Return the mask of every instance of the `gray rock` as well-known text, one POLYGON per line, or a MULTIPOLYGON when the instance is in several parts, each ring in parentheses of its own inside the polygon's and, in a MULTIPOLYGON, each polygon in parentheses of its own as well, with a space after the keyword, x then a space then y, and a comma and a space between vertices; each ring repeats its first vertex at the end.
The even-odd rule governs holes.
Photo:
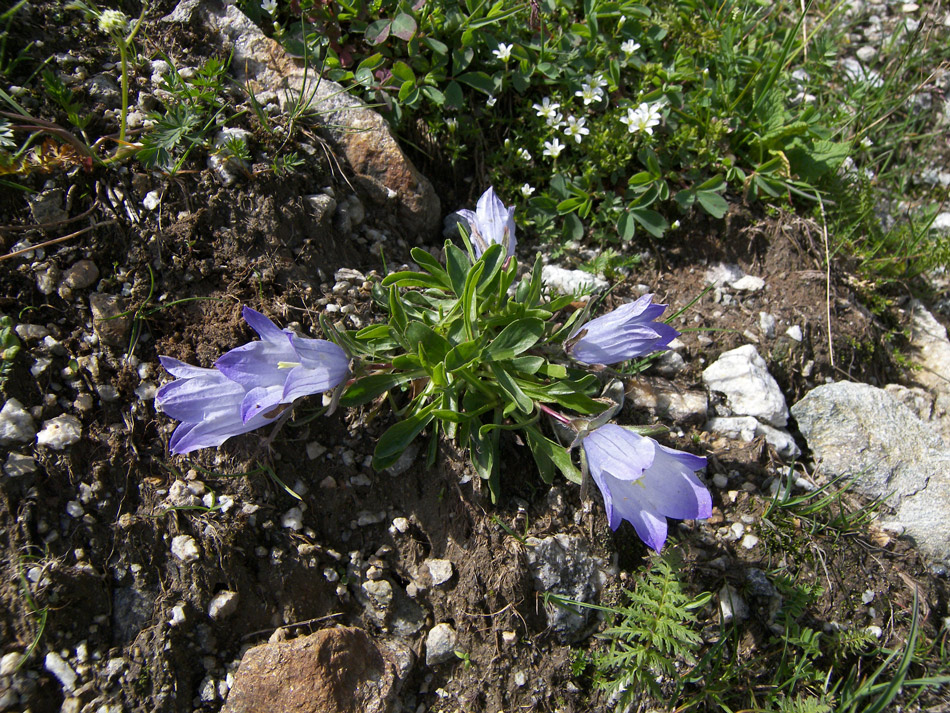
POLYGON ((126 313, 126 304, 123 298, 117 296, 101 293, 94 293, 89 296, 90 307, 93 319, 93 325, 96 333, 102 343, 114 347, 121 347, 128 346, 127 341, 132 321, 132 316, 126 313))
POLYGON ((545 284, 563 294, 576 294, 580 292, 590 292, 607 288, 609 286, 606 280, 596 275, 580 270, 570 270, 551 264, 542 266, 542 279, 545 284))
POLYGON ((456 658, 455 654, 457 639, 456 631, 447 623, 440 623, 433 627, 428 633, 426 640, 426 664, 431 666, 451 660, 456 658))
POLYGON ((639 408, 647 409, 653 416, 678 423, 701 423, 706 419, 708 400, 706 393, 701 391, 690 391, 681 389, 671 382, 659 377, 641 376, 631 380, 627 392, 627 397, 639 408))
POLYGON ((3 469, 5 474, 11 477, 20 477, 35 472, 37 468, 34 457, 30 456, 11 452, 8 456, 4 464, 3 469))
POLYGON ((774 338, 775 334, 776 321, 774 316, 765 312, 760 312, 759 315, 759 324, 758 322, 759 329, 766 338, 774 338))
POLYGON ((16 324, 15 330, 18 336, 25 341, 33 341, 42 339, 49 335, 49 330, 45 327, 40 325, 25 323, 16 324))
POLYGON ((0 411, 0 445, 8 445, 19 442, 31 442, 36 434, 35 422, 32 417, 18 400, 14 398, 9 398, 0 411))
POLYGON ((227 590, 223 590, 215 595, 209 603, 208 612, 210 618, 220 621, 234 614, 237 610, 239 602, 239 596, 237 592, 227 590))
POLYGON ((950 232, 950 212, 944 212, 937 215, 931 225, 931 229, 945 234, 950 232))
POLYGON ((92 286, 98 278, 100 273, 95 263, 90 260, 79 260, 66 270, 63 275, 62 284, 71 289, 84 289, 92 286))
POLYGON ((75 690, 78 679, 77 675, 68 663, 55 652, 48 652, 44 661, 44 666, 60 683, 63 689, 66 693, 70 693, 75 690))
POLYGON ((449 581, 453 575, 453 566, 451 560, 441 559, 431 559, 425 559, 424 563, 428 570, 434 586, 439 586, 449 581))
POLYGON ((890 496, 887 504, 896 511, 896 519, 906 524, 906 533, 915 539, 922 552, 938 561, 950 563, 950 530, 946 526, 950 513, 950 446, 906 407, 885 391, 869 385, 842 382, 818 387, 810 392, 790 410, 822 470, 827 477, 854 476, 851 488, 870 498, 890 496))
POLYGON ((336 209, 337 205, 336 201, 332 196, 324 194, 317 194, 306 196, 305 199, 312 209, 314 222, 318 225, 328 224, 336 209))
POLYGON ((749 608, 747 604, 734 587, 726 582, 718 592, 721 618, 723 623, 729 623, 735 619, 741 621, 749 617, 749 608))
POLYGON ((790 433, 783 429, 779 429, 762 423, 750 416, 742 417, 714 417, 707 422, 706 429, 710 431, 720 433, 728 437, 745 441, 750 441, 759 436, 764 437, 769 444, 773 446, 780 457, 790 459, 798 457, 801 452, 790 433))
POLYGON ((672 349, 668 349, 660 354, 652 363, 652 367, 660 375, 666 377, 673 377, 685 368, 685 361, 681 354, 672 349))
POLYGON ((121 100, 120 89, 115 80, 107 75, 101 74, 97 74, 85 81, 85 86, 86 90, 92 100, 103 103, 108 108, 115 108, 119 107, 121 100))
MULTIPOLYGON (((599 559, 591 555, 584 539, 575 535, 560 534, 542 539, 527 538, 527 561, 538 592, 548 592, 582 602, 592 602, 600 592, 604 578, 599 559)), ((591 618, 591 610, 586 608, 570 608, 552 603, 545 607, 549 625, 561 641, 566 644, 574 644, 584 639, 588 633, 587 629, 591 618)))
POLYGON ((874 46, 866 45, 861 47, 856 51, 856 55, 859 61, 866 64, 874 62, 878 55, 878 51, 874 46))
POLYGON ((787 424, 788 410, 784 397, 775 380, 768 371, 766 364, 753 345, 745 345, 722 354, 718 360, 704 370, 703 380, 709 390, 721 392, 725 395, 727 404, 734 415, 744 416, 753 416, 764 423, 781 428, 787 424))
POLYGON ((945 328, 919 301, 915 300, 910 303, 910 344, 909 355, 913 363, 919 367, 910 374, 915 383, 934 396, 929 419, 933 421, 946 441, 950 444, 950 342, 945 328))
POLYGON ((80 440, 82 429, 81 423, 77 417, 70 415, 62 415, 44 422, 42 430, 36 434, 37 445, 44 446, 57 450, 64 449, 80 440))
POLYGON ((65 195, 62 189, 56 188, 44 191, 31 199, 29 205, 34 219, 40 226, 65 221, 69 217, 64 207, 65 195))
POLYGON ((131 586, 118 588, 114 591, 112 613, 113 632, 117 643, 124 645, 131 642, 145 626, 151 617, 154 603, 151 597, 146 591, 131 586))

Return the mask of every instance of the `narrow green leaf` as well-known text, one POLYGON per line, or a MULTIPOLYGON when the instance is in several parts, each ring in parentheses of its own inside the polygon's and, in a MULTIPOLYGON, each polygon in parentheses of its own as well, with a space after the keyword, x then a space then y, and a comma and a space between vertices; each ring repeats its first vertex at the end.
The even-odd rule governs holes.
POLYGON ((382 470, 389 467, 395 463, 409 445, 419 434, 433 418, 432 412, 434 409, 430 406, 393 425, 380 436, 373 454, 373 467, 377 470, 382 470))
POLYGON ((389 311, 391 316, 390 323, 395 330, 401 335, 405 333, 408 321, 405 309, 402 303, 400 295, 396 286, 391 286, 389 294, 389 311))
POLYGON ((464 367, 481 358, 482 350, 480 342, 476 340, 461 343, 452 348, 446 355, 444 363, 447 371, 454 372, 464 367))
POLYGON ((503 368, 495 363, 491 363, 490 367, 499 385, 511 399, 515 406, 524 413, 531 413, 534 407, 533 402, 524 392, 516 382, 514 378, 503 368))
POLYGON ((446 241, 445 245, 445 249, 447 272, 453 290, 457 296, 461 297, 464 291, 467 276, 472 264, 467 254, 450 241, 446 241))
POLYGON ((442 289, 446 287, 442 282, 433 276, 426 273, 422 273, 411 271, 403 271, 387 275, 382 281, 382 286, 387 287, 394 285, 402 287, 416 287, 442 289))
MULTIPOLYGON (((547 438, 534 426, 526 426, 524 429, 533 455, 544 477, 546 469, 550 473, 550 466, 542 466, 542 462, 547 462, 557 467, 568 480, 577 484, 582 483, 582 475, 573 463, 569 452, 563 447, 547 438)), ((545 482, 551 482, 552 479, 545 478, 545 482)))
POLYGON ((486 356, 494 361, 502 361, 510 359, 522 353, 536 344, 544 333, 544 324, 541 320, 528 318, 518 320, 508 325, 491 341, 486 350, 486 356))
POLYGON ((479 262, 470 269, 467 276, 462 297, 462 310, 465 329, 468 339, 471 340, 477 336, 477 304, 476 287, 485 265, 479 262))
POLYGON ((367 403, 380 395, 417 377, 423 375, 418 372, 404 372, 397 374, 374 374, 359 379, 348 387, 340 400, 340 405, 346 407, 358 406, 367 403))

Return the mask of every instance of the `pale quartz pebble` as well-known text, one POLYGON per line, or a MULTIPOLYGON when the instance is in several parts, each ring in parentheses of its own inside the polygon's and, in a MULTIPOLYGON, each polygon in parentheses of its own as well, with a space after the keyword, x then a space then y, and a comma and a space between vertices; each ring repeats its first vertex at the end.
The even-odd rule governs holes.
POLYGON ((179 535, 172 538, 171 551, 175 557, 184 562, 191 562, 196 560, 201 556, 195 539, 189 535, 179 535))
POLYGON ((441 559, 427 559, 424 563, 428 569, 432 580, 433 585, 437 586, 449 581, 452 577, 453 573, 453 566, 451 560, 441 559))
POLYGON ((46 446, 55 450, 61 450, 79 441, 81 437, 81 422, 73 415, 63 415, 44 422, 42 430, 36 436, 36 443, 41 446, 46 446))
POLYGON ((74 518, 79 518, 84 514, 84 510, 80 502, 73 500, 66 503, 66 510, 67 514, 74 518))
POLYGON ((874 636, 875 638, 880 639, 883 633, 881 627, 874 625, 866 627, 865 631, 870 634, 874 636))
POLYGON ((16 671, 21 662, 24 657, 22 653, 18 652, 11 652, 4 655, 0 660, 0 676, 10 676, 16 671))
POLYGON ((178 604, 171 609, 168 623, 172 628, 183 624, 186 620, 186 618, 183 604, 178 604))
POLYGON ((862 603, 866 605, 871 603, 875 596, 875 592, 870 589, 863 591, 862 598, 862 603))
POLYGON ((752 550, 759 542, 759 538, 752 534, 747 534, 743 536, 740 544, 743 548, 752 550))
POLYGON ((211 600, 209 604, 208 611, 209 617, 215 620, 221 620, 226 618, 235 613, 237 609, 239 601, 239 596, 236 592, 228 590, 223 590, 215 595, 211 600))
POLYGON ((798 325, 793 325, 786 330, 786 335, 791 339, 797 342, 803 342, 803 335, 802 328, 798 325))
POLYGON ((298 531, 302 529, 303 525, 303 513, 301 507, 291 507, 281 518, 281 526, 292 531, 298 531))
POLYGON ((401 533, 405 533, 409 528, 409 522, 407 518, 403 517, 398 517, 393 519, 393 528, 397 531, 401 533))
POLYGON ((71 692, 75 689, 77 681, 77 675, 66 661, 55 652, 49 652, 44 659, 44 666, 60 683, 62 687, 67 693, 71 692))

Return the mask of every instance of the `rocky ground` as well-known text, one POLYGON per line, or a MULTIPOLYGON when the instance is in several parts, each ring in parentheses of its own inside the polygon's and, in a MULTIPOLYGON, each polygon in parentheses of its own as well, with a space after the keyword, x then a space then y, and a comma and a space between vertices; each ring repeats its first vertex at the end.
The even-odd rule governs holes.
MULTIPOLYGON (((324 711, 607 711, 609 704, 576 663, 575 647, 597 649, 600 620, 544 605, 545 590, 592 602, 612 602, 649 562, 650 554, 626 525, 612 534, 600 503, 565 481, 544 487, 529 453, 513 440, 506 445, 502 500, 494 505, 453 444, 441 443, 434 469, 414 450, 388 472, 373 472, 369 456, 392 416, 363 409, 308 420, 319 404, 302 407, 268 450, 259 433, 233 439, 219 450, 172 457, 166 443, 175 423, 152 407, 157 388, 167 379, 156 358, 163 354, 202 366, 252 336, 239 315, 247 304, 287 326, 318 336, 320 314, 351 329, 380 319, 368 300, 371 283, 418 244, 438 252, 443 214, 474 203, 479 186, 433 186, 412 166, 375 116, 320 86, 322 102, 362 132, 307 124, 293 138, 305 164, 282 176, 268 169, 280 146, 246 114, 228 125, 248 132, 253 160, 239 165, 199 151, 178 175, 145 171, 134 162, 89 168, 69 160, 15 177, 29 191, 0 190, 0 312, 10 317, 23 348, 3 373, 0 498, 0 710, 89 712, 296 709, 296 694, 324 711)), ((684 334, 648 372, 629 378, 624 422, 668 425, 667 444, 708 456, 714 517, 673 527, 669 546, 691 594, 716 593, 699 614, 708 644, 720 637, 720 623, 736 622, 735 658, 752 666, 775 648, 770 632, 779 577, 821 586, 803 619, 815 628, 869 629, 891 648, 903 645, 916 595, 930 641, 944 636, 950 459, 948 412, 946 315, 902 299, 884 316, 865 309, 845 264, 826 271, 821 226, 788 213, 760 214, 737 204, 724 221, 690 221, 643 257, 608 299, 613 305, 648 291, 676 310, 703 296, 673 322, 684 334), (867 453, 861 472, 897 462, 844 499, 851 510, 895 489, 890 475, 900 470, 899 492, 872 519, 834 536, 766 515, 775 492, 788 481, 797 495, 855 469, 854 453, 867 453), (842 418, 843 400, 879 407, 894 420, 842 418), (902 328, 909 338, 897 346, 917 370, 898 369, 888 338, 902 328), (833 382, 868 384, 858 395, 815 392, 833 382)), ((164 4, 146 17, 141 63, 132 80, 138 123, 158 100, 160 68, 143 59, 161 48, 180 69, 202 64, 198 39, 217 29, 216 55, 229 56, 241 83, 255 82, 257 99, 276 117, 286 108, 279 85, 305 82, 297 67, 241 18, 209 3, 164 4)), ((95 128, 114 127, 118 96, 110 49, 85 38, 81 17, 40 2, 17 20, 53 56, 52 65, 88 101, 95 128)), ((19 99, 36 117, 59 117, 23 77, 19 99)), ((930 691, 915 706, 950 705, 946 692, 930 691)), ((546 250, 519 235, 522 263, 546 250)), ((247 94, 230 87, 236 107, 247 103, 247 94)))

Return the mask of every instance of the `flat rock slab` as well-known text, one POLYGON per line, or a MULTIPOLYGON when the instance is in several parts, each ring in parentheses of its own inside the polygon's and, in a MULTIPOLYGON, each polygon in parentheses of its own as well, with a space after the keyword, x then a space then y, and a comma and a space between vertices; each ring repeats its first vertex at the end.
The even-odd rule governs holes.
POLYGON ((391 710, 399 684, 398 672, 401 667, 361 629, 340 627, 284 642, 267 643, 248 650, 243 657, 222 713, 259 713, 263 711, 278 711, 282 713, 385 713, 391 710))
POLYGON ((324 134, 345 158, 355 174, 354 180, 378 206, 390 208, 411 236, 431 237, 437 234, 441 221, 440 201, 431 183, 415 167, 402 151, 385 121, 380 115, 349 94, 341 85, 321 77, 313 66, 306 67, 286 53, 279 43, 269 38, 235 6, 214 0, 183 0, 165 21, 188 23, 196 12, 208 30, 223 39, 227 49, 233 53, 231 65, 237 72, 237 80, 257 92, 275 91, 282 106, 288 112, 312 111, 316 113, 324 134))
POLYGON ((813 390, 790 409, 816 460, 827 477, 854 476, 852 489, 868 497, 890 496, 887 505, 895 510, 908 535, 916 541, 921 551, 938 562, 950 563, 950 529, 946 524, 950 518, 950 447, 909 409, 884 390, 865 384, 842 382, 821 386, 813 390))

